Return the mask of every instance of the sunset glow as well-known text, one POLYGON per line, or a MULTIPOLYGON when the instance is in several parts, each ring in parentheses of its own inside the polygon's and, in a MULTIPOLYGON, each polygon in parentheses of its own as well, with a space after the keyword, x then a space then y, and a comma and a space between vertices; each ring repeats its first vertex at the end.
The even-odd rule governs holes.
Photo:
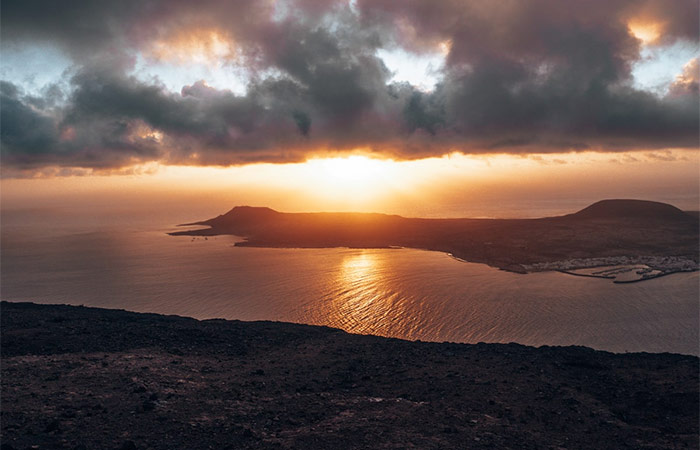
POLYGON ((0 365, 2 450, 34 448, 178 449, 231 448, 373 449, 378 448, 691 448, 697 445, 700 318, 700 0, 70 0, 0 0, 0 365))
POLYGON ((390 160, 380 160, 358 155, 338 158, 312 159, 305 164, 305 171, 308 171, 308 178, 305 177, 311 188, 317 188, 319 192, 330 193, 337 196, 349 195, 361 200, 374 196, 380 195, 384 189, 402 182, 402 175, 395 162, 390 160))
POLYGON ((659 23, 637 22, 631 22, 629 25, 630 32, 645 45, 648 45, 653 43, 661 36, 660 27, 659 23))
POLYGON ((19 205, 31 191, 45 199, 63 195, 91 196, 96 188, 105 196, 121 196, 132 190, 146 189, 156 198, 171 190, 183 195, 208 195, 222 202, 265 203, 280 209, 387 211, 415 214, 525 214, 510 207, 486 207, 498 199, 528 194, 542 197, 573 196, 576 189, 589 199, 599 195, 639 196, 639 180, 662 180, 647 189, 661 198, 677 199, 690 206, 699 198, 692 164, 698 164, 697 24, 686 20, 693 13, 670 14, 670 8, 634 8, 613 2, 597 8, 538 6, 528 16, 516 3, 493 9, 471 0, 423 8, 418 3, 273 1, 241 3, 235 8, 215 0, 202 6, 186 3, 171 6, 166 15, 141 4, 120 10, 66 6, 65 24, 49 29, 27 20, 21 6, 4 8, 2 83, 2 180, 5 205, 19 205), (591 36, 600 40, 593 56, 591 36), (585 114, 576 106, 586 97, 585 114), (90 33, 81 33, 83 23, 90 23, 90 33), (594 85, 601 95, 588 95, 594 85))
POLYGON ((233 57, 235 48, 227 37, 219 31, 203 29, 194 29, 180 32, 176 34, 154 41, 146 51, 147 58, 184 65, 189 64, 203 64, 211 66, 218 66, 222 60, 227 60, 233 57))
POLYGON ((264 205, 283 211, 351 211, 384 212, 409 216, 452 217, 533 217, 567 212, 567 201, 582 206, 601 197, 650 198, 672 202, 685 209, 692 209, 698 200, 697 168, 700 164, 700 155, 695 152, 674 150, 658 152, 628 152, 612 155, 594 152, 529 156, 525 158, 509 155, 467 156, 460 155, 411 161, 381 160, 358 155, 345 158, 318 158, 295 164, 257 164, 233 167, 172 166, 148 164, 125 170, 100 172, 86 171, 63 172, 55 168, 38 178, 6 179, 2 181, 2 203, 4 209, 20 209, 29 203, 37 207, 59 207, 73 210, 81 205, 100 210, 106 207, 175 210, 184 203, 204 216, 218 214, 222 208, 237 204, 264 205), (533 198, 538 200, 539 208, 531 211, 533 198))

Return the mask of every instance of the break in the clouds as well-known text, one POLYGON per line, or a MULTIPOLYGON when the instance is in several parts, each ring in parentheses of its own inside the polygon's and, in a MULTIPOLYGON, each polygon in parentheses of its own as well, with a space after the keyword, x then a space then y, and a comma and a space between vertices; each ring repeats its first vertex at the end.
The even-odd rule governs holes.
POLYGON ((20 74, 22 67, 42 67, 33 59, 45 54, 66 62, 50 79, 30 89, 26 77, 8 77, 0 84, 2 157, 4 166, 29 169, 45 166, 112 168, 150 161, 178 164, 231 164, 262 161, 281 162, 302 160, 312 154, 358 150, 399 158, 416 158, 456 152, 540 153, 589 149, 606 151, 666 148, 698 148, 698 60, 693 58, 664 90, 646 91, 634 83, 633 70, 646 48, 662 49, 682 43, 698 50, 698 4, 696 0, 506 1, 365 0, 351 1, 316 0, 94 1, 5 0, 2 5, 3 74, 20 74), (401 82, 388 55, 402 55, 406 67, 412 58, 437 62, 415 70, 430 71, 433 83, 401 82))

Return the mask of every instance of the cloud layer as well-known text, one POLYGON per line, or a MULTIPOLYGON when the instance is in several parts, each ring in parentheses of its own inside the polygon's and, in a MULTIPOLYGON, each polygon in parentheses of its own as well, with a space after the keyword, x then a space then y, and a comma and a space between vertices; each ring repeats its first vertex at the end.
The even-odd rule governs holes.
POLYGON ((663 97, 633 88, 631 67, 640 57, 641 41, 630 32, 630 22, 651 24, 660 36, 651 45, 664 46, 683 39, 698 45, 698 3, 694 0, 656 0, 576 1, 545 0, 489 2, 478 1, 362 0, 351 3, 331 0, 141 1, 89 1, 7 0, 2 3, 2 47, 57 45, 74 63, 66 78, 44 88, 40 95, 24 92, 17 81, 5 80, 0 84, 2 157, 4 166, 28 169, 51 165, 100 168, 121 167, 148 161, 195 164, 232 164, 262 161, 281 162, 302 160, 312 154, 360 149, 398 158, 417 158, 454 152, 555 152, 588 149, 611 150, 698 147, 698 63, 692 61, 663 97), (244 71, 249 82, 245 95, 208 86, 204 80, 194 80, 177 92, 168 91, 158 79, 143 80, 132 75, 137 54, 160 58, 170 50, 191 55, 195 44, 237 71, 244 71), (424 92, 406 83, 391 83, 392 74, 377 54, 378 49, 402 48, 415 54, 447 51, 440 81, 433 91, 424 92))

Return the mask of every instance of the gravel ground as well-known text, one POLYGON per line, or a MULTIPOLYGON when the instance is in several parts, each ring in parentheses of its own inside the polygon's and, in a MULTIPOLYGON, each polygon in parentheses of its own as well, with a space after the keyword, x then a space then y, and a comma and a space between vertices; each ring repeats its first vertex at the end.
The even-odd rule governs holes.
POLYGON ((280 448, 320 449, 387 448, 510 448, 515 449, 698 448, 698 357, 670 354, 614 354, 581 347, 530 347, 514 344, 460 344, 415 342, 349 334, 336 329, 276 322, 200 321, 188 318, 81 307, 1 302, 2 399, 1 412, 2 450, 31 448, 46 449, 197 449, 280 448))

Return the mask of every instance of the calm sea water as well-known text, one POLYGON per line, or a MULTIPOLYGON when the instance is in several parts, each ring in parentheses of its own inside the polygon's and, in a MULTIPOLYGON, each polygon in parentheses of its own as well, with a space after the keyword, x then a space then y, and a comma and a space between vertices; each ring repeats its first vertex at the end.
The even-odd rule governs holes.
POLYGON ((420 340, 466 342, 516 342, 529 345, 583 345, 616 352, 638 351, 698 354, 699 306, 699 273, 679 274, 629 285, 615 285, 608 280, 576 277, 558 273, 510 274, 484 265, 460 262, 442 253, 405 249, 388 250, 328 249, 274 249, 234 248, 235 237, 223 236, 208 239, 166 236, 170 223, 161 218, 122 219, 119 227, 110 222, 78 223, 46 217, 32 221, 10 214, 3 215, 0 295, 4 300, 61 303, 210 318, 283 321, 327 325, 353 332, 420 340))

